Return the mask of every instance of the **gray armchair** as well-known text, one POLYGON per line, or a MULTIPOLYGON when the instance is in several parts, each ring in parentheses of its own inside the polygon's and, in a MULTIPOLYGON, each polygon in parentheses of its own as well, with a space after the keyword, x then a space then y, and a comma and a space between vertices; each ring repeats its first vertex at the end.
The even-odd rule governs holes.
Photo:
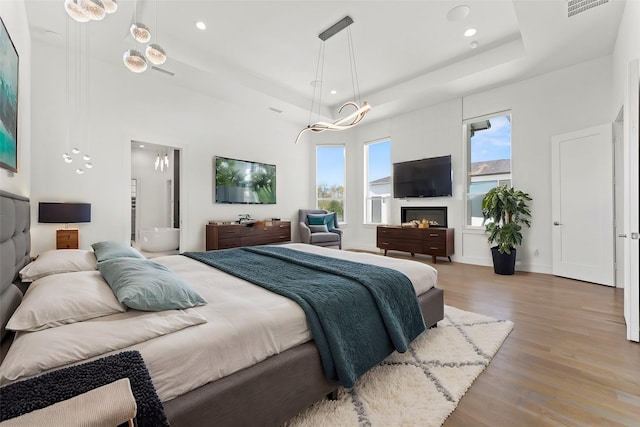
POLYGON ((325 210, 313 209, 299 209, 299 232, 301 241, 304 243, 320 246, 337 246, 341 249, 342 230, 338 229, 338 223, 337 214, 333 212, 334 218, 334 229, 327 231, 312 231, 313 226, 310 227, 307 214, 325 214, 330 213, 325 210))

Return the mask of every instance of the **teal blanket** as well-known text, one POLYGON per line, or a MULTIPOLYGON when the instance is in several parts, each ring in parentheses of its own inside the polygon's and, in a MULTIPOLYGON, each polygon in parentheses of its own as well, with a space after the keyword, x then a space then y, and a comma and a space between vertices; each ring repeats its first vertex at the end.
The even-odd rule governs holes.
POLYGON ((321 357, 325 373, 329 379, 339 382, 347 388, 353 387, 358 377, 374 366, 395 350, 402 352, 406 351, 411 341, 426 329, 413 286, 407 277, 396 270, 332 258, 276 246, 261 246, 202 252, 187 252, 182 254, 293 300, 299 304, 305 312, 309 326, 321 357))

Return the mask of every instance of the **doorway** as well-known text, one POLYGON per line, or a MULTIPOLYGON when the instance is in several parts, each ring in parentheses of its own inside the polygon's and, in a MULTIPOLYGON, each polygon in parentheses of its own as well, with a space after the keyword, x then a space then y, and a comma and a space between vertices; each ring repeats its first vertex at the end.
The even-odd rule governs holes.
POLYGON ((132 245, 148 257, 170 254, 180 252, 180 148, 138 141, 131 141, 131 237, 132 245))
POLYGON ((553 252, 552 273, 556 275, 610 286, 614 286, 614 221, 612 125, 608 124, 562 135, 552 137, 552 242, 553 252))

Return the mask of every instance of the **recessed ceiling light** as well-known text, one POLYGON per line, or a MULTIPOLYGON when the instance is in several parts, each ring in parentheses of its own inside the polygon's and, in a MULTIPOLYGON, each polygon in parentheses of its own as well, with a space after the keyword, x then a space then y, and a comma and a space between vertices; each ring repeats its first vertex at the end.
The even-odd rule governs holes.
POLYGON ((195 24, 197 28, 201 30, 205 30, 207 28, 205 23, 201 21, 197 21, 195 24))
POLYGON ((447 14, 447 19, 450 21, 458 21, 463 19, 467 17, 470 12, 470 7, 466 5, 462 5, 452 8, 447 14))
POLYGON ((337 91, 336 90, 332 90, 329 92, 333 95, 337 94, 337 91))
POLYGON ((464 36, 466 37, 470 37, 476 34, 477 32, 478 31, 474 28, 469 28, 464 32, 464 36))
POLYGON ((139 147, 140 148, 144 148, 145 147, 144 144, 140 144, 139 147))

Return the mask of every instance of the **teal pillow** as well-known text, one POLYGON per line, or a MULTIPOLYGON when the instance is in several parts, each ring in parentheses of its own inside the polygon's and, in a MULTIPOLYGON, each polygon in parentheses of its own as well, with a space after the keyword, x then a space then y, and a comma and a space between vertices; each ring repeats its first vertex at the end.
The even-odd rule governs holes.
POLYGON ((335 214, 332 212, 325 214, 308 214, 307 217, 309 225, 326 225, 329 231, 335 228, 334 219, 335 214))
POLYGON ((115 242, 109 241, 104 241, 102 242, 97 242, 91 245, 94 251, 98 263, 115 258, 123 257, 134 258, 145 258, 142 254, 130 246, 115 242))
POLYGON ((98 269, 113 291, 119 301, 132 309, 147 311, 158 311, 188 308, 207 304, 204 299, 175 273, 162 265, 147 259, 121 257, 98 263, 98 269))

